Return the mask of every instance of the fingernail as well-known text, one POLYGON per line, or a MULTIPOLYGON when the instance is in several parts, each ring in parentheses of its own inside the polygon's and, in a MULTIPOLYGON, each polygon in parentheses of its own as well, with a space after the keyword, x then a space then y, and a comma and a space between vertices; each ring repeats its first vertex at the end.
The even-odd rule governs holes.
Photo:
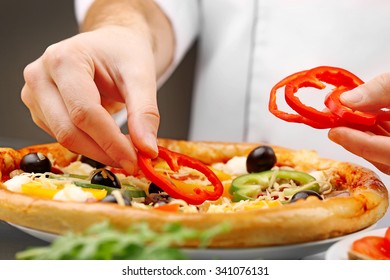
POLYGON ((134 165, 131 161, 127 160, 121 160, 119 163, 123 169, 127 171, 128 173, 133 174, 134 174, 135 170, 135 166, 134 165))
POLYGON ((330 129, 328 133, 328 138, 333 141, 334 141, 335 137, 335 135, 338 133, 333 130, 335 129, 330 129))
POLYGON ((358 103, 362 101, 363 95, 358 91, 347 91, 349 92, 342 93, 340 97, 340 100, 344 103, 358 103))

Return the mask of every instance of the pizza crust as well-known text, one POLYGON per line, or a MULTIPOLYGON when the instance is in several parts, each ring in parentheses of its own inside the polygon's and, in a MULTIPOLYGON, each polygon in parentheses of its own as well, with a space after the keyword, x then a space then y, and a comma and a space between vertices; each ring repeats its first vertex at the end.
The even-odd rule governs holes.
MULTIPOLYGON (((161 230, 167 223, 178 222, 186 226, 198 229, 207 229, 223 222, 230 226, 230 230, 212 240, 210 247, 219 248, 237 248, 282 245, 321 240, 344 235, 363 229, 377 222, 386 212, 388 205, 388 191, 375 173, 358 165, 319 158, 313 151, 297 151, 273 146, 276 153, 279 165, 288 165, 307 172, 314 170, 333 168, 337 171, 340 179, 338 189, 346 188, 350 193, 350 197, 334 197, 321 201, 315 198, 279 207, 264 209, 258 209, 232 213, 171 213, 154 210, 146 210, 113 204, 64 202, 34 198, 0 188, 0 219, 23 226, 61 235, 68 231, 81 231, 93 224, 107 219, 115 226, 123 229, 134 223, 147 222, 154 230, 161 230)), ((197 158, 209 164, 214 162, 225 161, 236 155, 245 155, 260 144, 225 143, 209 142, 193 142, 164 139, 159 139, 159 144, 168 148, 197 158)), ((65 165, 76 159, 77 155, 73 154, 57 144, 50 144, 26 148, 18 151, 23 154, 33 150, 45 149, 53 154, 61 164, 65 165)), ((20 159, 14 151, 8 150, 9 154, 14 155, 14 166, 18 166, 20 159)), ((10 165, 1 165, 1 170, 7 174, 10 165)), ((189 242, 184 246, 189 247, 197 246, 197 242, 189 242)))

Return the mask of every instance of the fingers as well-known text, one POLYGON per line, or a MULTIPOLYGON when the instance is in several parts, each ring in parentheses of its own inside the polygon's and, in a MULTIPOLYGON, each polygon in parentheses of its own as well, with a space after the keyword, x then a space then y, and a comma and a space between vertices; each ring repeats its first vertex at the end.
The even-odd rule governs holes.
POLYGON ((113 35, 113 29, 101 29, 100 31, 84 33, 51 46, 47 49, 42 57, 28 66, 25 71, 26 84, 22 91, 22 100, 30 110, 34 122, 68 149, 95 159, 108 165, 121 166, 131 173, 135 173, 137 169, 137 150, 151 157, 156 157, 158 153, 157 144, 157 132, 159 124, 159 115, 156 98, 156 74, 154 57, 152 48, 146 44, 143 36, 134 35, 126 37, 130 32, 120 28, 114 32, 126 32, 113 35), (110 114, 120 107, 119 102, 125 102, 128 113, 129 136, 125 136, 121 131, 110 114), (118 42, 111 41, 119 38, 118 42))
POLYGON ((369 162, 372 164, 379 170, 385 174, 390 175, 390 165, 383 164, 371 161, 369 162))
POLYGON ((80 153, 97 160, 108 165, 117 165, 97 144, 90 136, 73 124, 69 117, 68 112, 55 84, 46 76, 44 71, 39 71, 41 77, 33 79, 35 81, 30 83, 30 80, 34 77, 37 70, 42 66, 39 61, 35 64, 27 67, 25 73, 26 81, 31 85, 32 89, 26 84, 22 91, 22 99, 26 105, 30 110, 33 119, 36 124, 49 134, 58 140, 62 145, 73 151, 80 153))
MULTIPOLYGON (((133 145, 126 136, 122 133, 112 117, 102 106, 99 91, 94 82, 93 76, 88 65, 80 65, 80 61, 83 62, 88 61, 88 59, 79 58, 75 55, 70 58, 66 57, 55 58, 50 60, 46 67, 58 88, 59 93, 64 103, 72 124, 92 138, 98 145, 114 162, 118 163, 132 173, 136 168, 137 158, 135 149, 133 145), (69 71, 72 71, 71 81, 67 79, 69 71), (54 59, 55 63, 51 63, 54 59)), ((79 145, 73 141, 76 134, 74 130, 62 137, 62 141, 73 147, 79 145)))
POLYGON ((136 57, 123 56, 116 66, 118 69, 115 78, 118 88, 121 93, 126 105, 129 135, 131 140, 139 151, 153 158, 158 155, 157 140, 157 135, 160 119, 157 103, 157 89, 155 64, 153 52, 151 48, 145 47, 136 51, 138 52, 136 57))
MULTIPOLYGON (((126 103, 128 115, 128 128, 131 139, 138 149, 147 155, 153 158, 158 155, 157 140, 157 134, 159 125, 160 117, 157 104, 156 93, 156 80, 154 76, 149 73, 154 73, 154 71, 147 71, 143 76, 143 83, 124 83, 124 92, 126 92, 126 103)), ((128 71, 124 71, 126 74, 128 71)))
POLYGON ((340 97, 341 102, 347 106, 351 108, 363 111, 375 111, 380 109, 385 108, 390 106, 390 73, 386 73, 381 75, 350 91, 343 93, 340 97))
POLYGON ((388 172, 390 165, 390 140, 388 137, 360 131, 349 128, 343 127, 337 127, 339 128, 334 128, 329 131, 328 136, 331 140, 345 148, 347 150, 371 162, 376 166, 382 171, 384 170, 388 172))

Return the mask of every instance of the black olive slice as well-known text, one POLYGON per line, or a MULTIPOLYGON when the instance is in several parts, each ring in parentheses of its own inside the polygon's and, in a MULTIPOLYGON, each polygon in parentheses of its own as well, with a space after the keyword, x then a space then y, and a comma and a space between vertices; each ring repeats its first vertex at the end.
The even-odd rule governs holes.
POLYGON ((111 171, 107 169, 101 168, 102 169, 98 169, 92 174, 91 181, 92 184, 97 184, 114 188, 121 188, 121 186, 120 182, 115 174, 111 171))
MULTIPOLYGON (((108 195, 101 200, 101 202, 106 203, 118 203, 118 202, 115 196, 111 194, 108 195)), ((123 202, 124 200, 125 205, 130 206, 131 204, 130 200, 127 197, 123 196, 122 196, 123 198, 123 202)))
POLYGON ((275 165, 277 160, 276 157, 274 150, 269 146, 259 146, 250 152, 247 158, 246 162, 246 166, 248 173, 255 173, 264 171, 269 170, 275 165))
POLYGON ((102 168, 106 166, 106 165, 103 164, 95 160, 90 158, 83 155, 82 155, 80 159, 80 161, 89 165, 92 167, 96 168, 99 169, 97 168, 102 168))
POLYGON ((163 192, 165 191, 158 186, 152 182, 149 186, 148 191, 149 194, 154 193, 158 193, 163 192))
POLYGON ((317 192, 310 190, 304 190, 296 193, 291 197, 290 202, 292 203, 297 201, 301 199, 305 200, 306 199, 310 196, 314 196, 321 200, 323 200, 323 198, 317 192))
POLYGON ((51 170, 52 165, 49 159, 43 154, 39 152, 37 153, 31 153, 24 155, 20 163, 20 170, 21 168, 24 172, 33 173, 41 173, 50 172, 51 170))

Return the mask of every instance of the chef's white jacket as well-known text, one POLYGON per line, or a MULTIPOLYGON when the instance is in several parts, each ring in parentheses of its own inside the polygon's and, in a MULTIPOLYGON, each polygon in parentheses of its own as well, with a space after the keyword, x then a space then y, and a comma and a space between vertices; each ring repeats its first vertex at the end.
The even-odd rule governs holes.
MULTIPOLYGON (((348 152, 328 139, 326 130, 319 130, 300 124, 288 123, 273 116, 268 109, 269 92, 275 83, 292 73, 322 65, 329 65, 347 69, 366 81, 383 72, 390 71, 390 1, 374 0, 369 1, 361 0, 298 0, 294 1, 282 0, 155 0, 170 19, 175 32, 176 48, 174 62, 163 80, 173 71, 194 41, 198 38, 198 47, 196 72, 189 138, 193 140, 248 141, 268 143, 293 148, 315 149, 322 156, 339 160, 350 161, 375 169, 366 161, 348 152)), ((304 102, 320 109, 324 107, 323 100, 327 90, 304 89, 300 91, 304 102)), ((77 0, 76 5, 77 18, 81 21, 91 0, 77 0)), ((289 110, 287 106, 283 106, 283 94, 279 94, 280 108, 289 110)), ((383 180, 390 186, 390 180, 387 175, 380 174, 383 180)))

